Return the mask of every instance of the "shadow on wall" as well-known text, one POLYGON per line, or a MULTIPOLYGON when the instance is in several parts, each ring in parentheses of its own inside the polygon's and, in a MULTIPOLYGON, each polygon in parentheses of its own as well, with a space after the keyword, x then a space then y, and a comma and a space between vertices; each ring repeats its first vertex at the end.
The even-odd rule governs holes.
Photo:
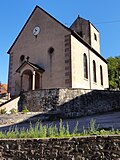
POLYGON ((26 101, 25 96, 26 95, 22 94, 21 93, 20 98, 18 102, 18 111, 21 112, 22 112, 22 111, 26 105, 26 101))
MULTIPOLYGON (((15 128, 16 126, 20 129, 25 128, 25 129, 30 128, 30 122, 35 123, 39 120, 40 121, 44 122, 44 124, 57 124, 59 127, 59 119, 63 119, 76 118, 72 120, 74 121, 74 125, 70 119, 69 121, 70 127, 73 128, 78 120, 77 117, 96 114, 97 113, 104 113, 110 111, 120 111, 120 92, 118 91, 110 91, 104 90, 106 91, 101 91, 95 90, 78 96, 76 95, 80 94, 79 90, 62 90, 57 89, 55 90, 50 90, 32 91, 23 93, 19 101, 20 108, 18 109, 22 109, 22 104, 23 106, 27 106, 29 107, 29 111, 34 111, 34 112, 38 111, 42 111, 43 112, 39 114, 26 119, 27 120, 23 119, 21 123, 17 123, 15 124, 2 127, 0 127, 0 130, 5 131, 9 131, 10 128, 15 128), (71 100, 72 97, 76 97, 72 99, 71 100), (60 90, 62 93, 61 95, 60 90)), ((86 124, 86 116, 84 120, 85 124, 80 124, 80 126, 85 126, 86 124)))
POLYGON ((91 115, 101 113, 105 113, 111 111, 120 111, 120 92, 118 91, 105 91, 95 90, 93 91, 92 91, 83 95, 78 96, 75 98, 69 101, 58 107, 58 109, 61 113, 64 116, 62 117, 71 118, 84 116, 91 115))
POLYGON ((49 113, 58 114, 63 118, 71 118, 89 115, 111 111, 120 110, 120 91, 119 91, 97 90, 89 91, 77 89, 49 89, 51 90, 46 90, 34 91, 24 92, 21 96, 19 103, 19 112, 23 108, 21 107, 26 106, 29 111, 38 112, 42 112, 49 113))

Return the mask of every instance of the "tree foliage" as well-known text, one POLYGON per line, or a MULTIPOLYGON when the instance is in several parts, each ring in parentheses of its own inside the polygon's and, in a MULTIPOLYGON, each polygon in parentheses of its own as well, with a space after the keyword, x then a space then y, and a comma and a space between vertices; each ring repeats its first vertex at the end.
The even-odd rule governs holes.
POLYGON ((107 59, 108 63, 108 71, 109 81, 109 85, 111 89, 118 89, 119 88, 120 90, 120 56, 116 56, 118 57, 110 57, 107 59))

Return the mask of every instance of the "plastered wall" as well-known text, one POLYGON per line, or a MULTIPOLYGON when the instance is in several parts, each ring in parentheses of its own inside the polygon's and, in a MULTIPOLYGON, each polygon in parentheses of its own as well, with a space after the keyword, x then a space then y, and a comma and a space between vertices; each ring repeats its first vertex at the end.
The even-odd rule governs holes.
POLYGON ((21 55, 25 55, 25 57, 30 56, 29 61, 40 66, 41 67, 45 70, 42 77, 43 81, 42 84, 42 88, 65 87, 65 50, 66 48, 64 40, 66 39, 65 36, 70 34, 69 33, 62 25, 57 22, 47 14, 41 10, 37 8, 33 15, 30 19, 22 32, 13 47, 10 54, 10 68, 9 75, 9 90, 11 94, 15 94, 19 92, 20 84, 20 77, 19 73, 16 73, 16 71, 21 64, 20 61, 20 57, 21 55), (39 26, 41 30, 39 34, 38 34, 36 38, 33 34, 33 30, 35 26, 39 26), (49 54, 48 51, 50 47, 54 47, 54 51, 52 55, 49 54))
POLYGON ((72 77, 72 87, 75 88, 95 89, 101 89, 108 88, 108 71, 107 64, 100 58, 94 53, 81 43, 75 38, 72 35, 71 38, 71 59, 72 77), (85 53, 87 57, 88 71, 88 79, 84 78, 84 64, 83 57, 84 53, 85 53), (96 72, 97 82, 95 83, 94 84, 93 77, 93 59, 96 63, 96 72), (102 66, 103 72, 103 85, 101 85, 100 78, 100 65, 102 66))

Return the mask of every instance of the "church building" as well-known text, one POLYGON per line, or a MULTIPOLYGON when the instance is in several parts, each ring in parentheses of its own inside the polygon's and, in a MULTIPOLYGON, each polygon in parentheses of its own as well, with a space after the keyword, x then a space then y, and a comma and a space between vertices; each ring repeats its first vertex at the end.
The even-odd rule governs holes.
POLYGON ((100 51, 100 33, 90 21, 82 18, 78 16, 77 18, 69 28, 64 25, 57 20, 52 16, 38 6, 35 7, 35 8, 22 29, 14 42, 8 52, 9 56, 9 65, 8 86, 8 90, 12 96, 17 95, 22 91, 35 90, 43 89, 60 88, 75 88, 88 89, 95 90, 93 89, 103 90, 109 87, 108 84, 108 74, 107 61, 101 56, 100 51))

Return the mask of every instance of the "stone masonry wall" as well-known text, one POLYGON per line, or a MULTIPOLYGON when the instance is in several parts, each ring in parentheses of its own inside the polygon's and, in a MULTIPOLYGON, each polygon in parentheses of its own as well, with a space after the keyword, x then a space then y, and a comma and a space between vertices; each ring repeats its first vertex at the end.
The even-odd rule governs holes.
POLYGON ((56 108, 59 104, 59 89, 48 89, 44 90, 32 91, 25 92, 21 95, 19 103, 19 110, 23 109, 21 108, 25 106, 26 106, 29 111, 37 112, 37 111, 41 112, 45 112, 48 111, 46 112, 53 110, 57 109, 56 108))
POLYGON ((34 91, 24 92, 21 96, 19 103, 19 109, 21 110, 22 107, 25 106, 27 107, 29 111, 33 111, 46 112, 54 111, 56 113, 60 113, 62 117, 62 118, 67 117, 77 117, 81 116, 90 115, 98 113, 108 112, 109 111, 120 110, 120 91, 114 91, 100 90, 96 90, 90 91, 92 90, 71 89, 49 89, 45 90, 34 91))
POLYGON ((67 102, 60 106, 59 107, 61 112, 64 114, 63 117, 65 116, 68 117, 76 117, 90 115, 98 113, 103 113, 111 111, 119 111, 120 109, 120 93, 119 91, 115 91, 99 90, 93 90, 93 91, 77 96, 71 100, 67 102))
POLYGON ((80 96, 89 92, 91 91, 89 90, 72 89, 44 89, 42 90, 37 90, 33 91, 23 92, 23 94, 21 94, 21 97, 19 103, 19 108, 21 111, 22 106, 26 106, 29 111, 37 111, 41 112, 56 111, 61 110, 58 108, 66 103, 70 103, 68 102, 74 99, 78 96, 80 96))
POLYGON ((95 136, 91 137, 84 137, 74 138, 54 139, 16 139, 4 140, 0 140, 0 159, 3 160, 51 160, 101 160, 120 160, 120 136, 101 136, 103 137, 98 136, 95 136))

